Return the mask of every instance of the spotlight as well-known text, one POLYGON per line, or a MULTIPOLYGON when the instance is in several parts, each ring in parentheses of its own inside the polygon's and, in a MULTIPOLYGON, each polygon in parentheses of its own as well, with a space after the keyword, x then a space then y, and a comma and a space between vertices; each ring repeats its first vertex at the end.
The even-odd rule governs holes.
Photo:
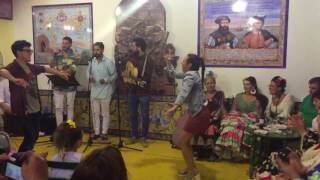
POLYGON ((247 7, 248 2, 243 0, 237 0, 232 6, 232 11, 237 12, 245 12, 247 7))

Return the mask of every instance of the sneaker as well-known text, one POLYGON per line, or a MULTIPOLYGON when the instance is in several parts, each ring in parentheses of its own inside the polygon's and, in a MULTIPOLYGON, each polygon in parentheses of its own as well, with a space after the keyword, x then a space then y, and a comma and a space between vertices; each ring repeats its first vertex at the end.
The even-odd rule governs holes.
POLYGON ((127 142, 124 143, 127 145, 129 145, 137 143, 137 138, 136 137, 132 137, 130 138, 129 138, 127 142))
POLYGON ((146 138, 142 138, 141 140, 141 144, 143 148, 147 148, 148 146, 148 144, 146 138))

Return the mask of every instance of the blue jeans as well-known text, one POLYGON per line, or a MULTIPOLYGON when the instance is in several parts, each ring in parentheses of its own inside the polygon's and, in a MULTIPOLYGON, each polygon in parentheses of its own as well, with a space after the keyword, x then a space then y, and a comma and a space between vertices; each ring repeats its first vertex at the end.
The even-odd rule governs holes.
POLYGON ((147 138, 148 134, 150 120, 149 117, 149 105, 150 97, 148 96, 138 96, 134 94, 129 92, 128 98, 129 108, 129 115, 131 123, 131 127, 132 133, 131 131, 131 136, 135 138, 138 138, 138 128, 139 124, 138 117, 138 107, 140 103, 140 107, 142 119, 142 136, 143 138, 147 138))

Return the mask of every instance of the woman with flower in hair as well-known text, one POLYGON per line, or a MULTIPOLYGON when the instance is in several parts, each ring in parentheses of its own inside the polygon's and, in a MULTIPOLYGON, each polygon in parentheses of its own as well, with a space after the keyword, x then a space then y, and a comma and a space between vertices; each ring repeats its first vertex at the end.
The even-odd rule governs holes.
MULTIPOLYGON (((82 143, 82 139, 83 135, 81 129, 76 127, 75 121, 69 120, 68 121, 59 125, 55 131, 53 136, 53 140, 54 144, 57 149, 58 153, 53 157, 52 161, 63 162, 70 162, 79 163, 81 159, 82 154, 77 152, 77 150, 81 147, 82 143)), ((56 177, 70 179, 72 175, 73 171, 71 170, 63 170, 51 169, 49 177, 56 177)))
MULTIPOLYGON (((243 82, 244 92, 237 94, 234 100, 233 105, 231 111, 229 115, 225 116, 221 123, 221 132, 219 137, 216 143, 220 147, 224 149, 223 153, 223 157, 228 159, 234 156, 242 158, 244 154, 241 149, 242 145, 250 145, 250 136, 249 132, 245 131, 246 127, 256 122, 258 118, 260 118, 264 111, 267 104, 268 99, 264 95, 260 94, 257 85, 256 79, 250 76, 250 77, 244 79, 243 82)), ((218 150, 222 150, 219 147, 218 150)))
POLYGON ((271 98, 267 107, 266 112, 266 117, 268 120, 277 121, 277 123, 281 123, 286 124, 289 116, 294 104, 294 101, 292 96, 286 93, 285 89, 286 87, 286 80, 283 78, 279 76, 275 76, 271 81, 269 87, 269 91, 272 97, 271 98))

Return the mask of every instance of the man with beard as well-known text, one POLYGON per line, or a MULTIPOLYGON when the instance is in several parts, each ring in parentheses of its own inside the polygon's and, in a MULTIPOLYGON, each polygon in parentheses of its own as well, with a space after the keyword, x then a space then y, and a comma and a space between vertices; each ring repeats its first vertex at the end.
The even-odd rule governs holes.
POLYGON ((90 62, 87 71, 87 76, 89 79, 91 90, 91 101, 93 117, 93 124, 94 134, 93 139, 99 138, 100 136, 102 140, 108 140, 107 136, 108 132, 109 125, 110 119, 110 103, 114 89, 114 81, 116 80, 117 76, 115 65, 112 60, 103 55, 104 49, 104 44, 101 42, 96 42, 93 47, 94 54, 94 58, 90 62), (100 114, 102 117, 102 122, 100 125, 100 114), (101 130, 102 128, 102 134, 101 130))
MULTIPOLYGON (((49 62, 50 66, 51 67, 56 69, 61 72, 66 72, 74 76, 76 72, 77 67, 75 66, 78 64, 79 60, 80 59, 78 54, 71 48, 72 46, 72 39, 67 36, 63 38, 62 43, 62 49, 59 49, 54 55, 54 59, 49 62)), ((59 126, 63 121, 63 116, 65 104, 64 101, 65 97, 66 97, 67 111, 67 118, 70 119, 74 119, 74 104, 77 86, 71 85, 62 85, 64 86, 58 85, 60 86, 56 85, 53 88, 55 107, 56 111, 55 112, 57 126, 59 126)))
POLYGON ((219 25, 219 26, 218 30, 215 31, 210 34, 206 43, 206 46, 210 48, 216 48, 227 49, 234 48, 237 46, 238 42, 238 40, 234 34, 229 31, 229 25, 231 21, 229 17, 227 16, 219 16, 215 21, 215 23, 219 25))
MULTIPOLYGON (((138 120, 138 110, 139 104, 141 109, 142 123, 142 135, 141 144, 145 149, 148 145, 146 141, 148 135, 150 119, 149 118, 149 112, 150 90, 150 86, 152 74, 153 69, 151 60, 146 52, 147 45, 144 39, 140 38, 136 38, 129 44, 130 52, 129 59, 127 64, 131 63, 134 68, 137 72, 137 76, 134 83, 129 83, 128 97, 129 115, 131 123, 131 137, 126 144, 133 144, 137 142, 139 121, 138 120)), ((126 78, 126 73, 123 73, 124 78, 126 78)))
POLYGON ((268 31, 263 29, 262 30, 265 20, 265 16, 254 16, 250 18, 249 23, 252 27, 252 31, 246 33, 243 39, 244 43, 246 48, 251 48, 255 49, 264 48, 277 48, 278 46, 278 39, 268 31))

